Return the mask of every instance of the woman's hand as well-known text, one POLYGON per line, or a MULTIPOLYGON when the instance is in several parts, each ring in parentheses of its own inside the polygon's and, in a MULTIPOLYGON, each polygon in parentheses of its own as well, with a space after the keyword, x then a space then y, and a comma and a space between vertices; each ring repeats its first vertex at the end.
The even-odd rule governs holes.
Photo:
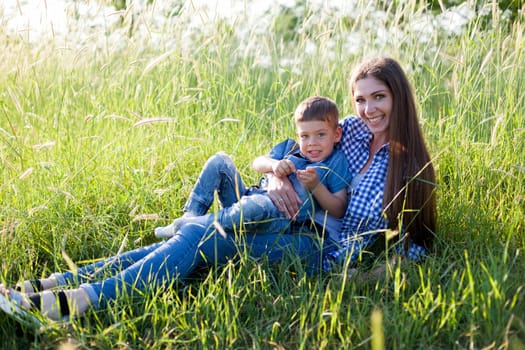
MULTIPOLYGON (((381 282, 389 278, 393 278, 395 273, 395 269, 404 262, 403 257, 399 255, 395 255, 389 259, 391 260, 379 264, 371 270, 364 272, 360 272, 355 268, 350 268, 347 273, 348 278, 354 280, 360 284, 368 282, 374 283, 375 282, 381 282)), ((402 266, 398 267, 401 268, 402 266)))
POLYGON ((292 219, 296 214, 298 212, 299 206, 302 203, 299 197, 295 191, 291 183, 287 177, 279 177, 268 174, 268 187, 267 191, 269 196, 272 201, 276 206, 288 219, 292 219))

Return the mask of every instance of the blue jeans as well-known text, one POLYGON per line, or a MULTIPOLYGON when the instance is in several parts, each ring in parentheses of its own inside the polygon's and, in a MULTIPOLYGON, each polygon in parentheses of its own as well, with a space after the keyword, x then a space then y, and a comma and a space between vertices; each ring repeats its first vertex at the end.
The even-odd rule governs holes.
POLYGON ((198 267, 216 264, 222 264, 245 250, 253 257, 267 257, 270 263, 277 263, 285 256, 295 257, 307 262, 307 271, 312 272, 319 268, 323 249, 323 245, 316 234, 299 232, 311 232, 309 227, 305 229, 298 224, 292 224, 278 211, 267 195, 258 189, 248 188, 243 184, 240 175, 232 161, 227 155, 220 153, 208 159, 183 210, 199 216, 180 228, 173 237, 168 240, 133 250, 105 260, 79 268, 76 272, 54 273, 60 285, 79 284, 87 292, 94 307, 98 307, 100 302, 115 299, 122 293, 131 293, 134 289, 143 290, 149 286, 159 286, 185 279, 198 267), (215 191, 223 208, 215 219, 215 214, 206 214, 213 202, 215 191), (217 233, 214 223, 216 219, 227 234, 217 233), (249 224, 245 221, 259 221, 271 218, 278 218, 260 223, 249 224), (242 222, 247 230, 237 230, 242 222), (283 234, 283 232, 295 232, 292 234, 283 234), (236 232, 244 232, 241 237, 236 232))
POLYGON ((211 227, 201 224, 187 224, 180 229, 177 234, 168 240, 133 250, 112 258, 79 268, 76 272, 53 273, 61 285, 81 283, 80 287, 86 291, 94 308, 100 307, 100 303, 115 299, 122 293, 130 293, 134 290, 144 290, 149 286, 159 287, 177 281, 183 280, 187 277, 198 267, 224 263, 246 249, 249 255, 256 258, 265 256, 270 263, 278 263, 284 256, 297 257, 307 263, 307 270, 310 274, 320 269, 323 246, 317 235, 310 233, 278 234, 247 234, 240 236, 230 232, 223 236, 211 227), (100 280, 102 274, 111 277, 100 280))
POLYGON ((215 221, 226 231, 238 230, 242 224, 243 231, 265 233, 284 233, 290 230, 291 222, 275 206, 265 190, 253 187, 247 188, 242 181, 240 174, 231 158, 223 153, 217 153, 207 160, 189 197, 184 207, 184 211, 195 216, 202 216, 206 214, 212 205, 215 198, 215 192, 222 208, 216 213, 207 214, 205 219, 187 220, 200 222, 209 226, 215 221))

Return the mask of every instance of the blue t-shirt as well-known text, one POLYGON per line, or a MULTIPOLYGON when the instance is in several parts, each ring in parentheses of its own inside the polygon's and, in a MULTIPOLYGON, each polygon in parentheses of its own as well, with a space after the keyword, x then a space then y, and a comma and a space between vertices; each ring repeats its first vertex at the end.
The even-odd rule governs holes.
MULTIPOLYGON (((303 170, 309 167, 315 167, 320 181, 331 193, 335 193, 349 186, 352 178, 348 162, 343 152, 335 149, 327 158, 320 162, 313 162, 303 156, 296 141, 292 139, 288 139, 275 146, 269 153, 269 157, 277 160, 288 159, 293 162, 297 170, 303 170)), ((291 174, 288 176, 295 190, 303 202, 295 219, 300 222, 305 220, 312 219, 316 211, 323 210, 314 199, 312 195, 297 178, 295 174, 291 174)))

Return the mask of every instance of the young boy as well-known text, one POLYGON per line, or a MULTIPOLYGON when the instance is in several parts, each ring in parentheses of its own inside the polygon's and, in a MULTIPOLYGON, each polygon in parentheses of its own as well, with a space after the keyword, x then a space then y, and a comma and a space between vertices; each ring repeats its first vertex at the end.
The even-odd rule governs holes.
MULTIPOLYGON (((278 177, 288 177, 302 201, 298 212, 292 220, 297 223, 313 222, 315 213, 322 211, 335 218, 341 218, 345 213, 347 206, 347 188, 351 179, 348 163, 344 154, 333 147, 341 138, 341 129, 338 124, 339 114, 336 104, 328 98, 315 96, 302 101, 294 112, 294 119, 298 140, 289 139, 275 146, 269 155, 256 158, 253 163, 254 170, 263 174, 270 173, 278 177)), ((168 226, 156 228, 155 235, 160 238, 168 238, 174 235, 182 225, 189 223, 199 223, 209 225, 216 222, 225 230, 233 230, 243 224, 245 231, 267 233, 287 232, 292 221, 288 219, 279 210, 267 194, 264 177, 259 187, 245 187, 231 158, 223 153, 217 153, 207 161, 184 207, 184 214, 168 226), (216 213, 206 214, 211 206, 215 197, 215 191, 223 208, 216 213)))

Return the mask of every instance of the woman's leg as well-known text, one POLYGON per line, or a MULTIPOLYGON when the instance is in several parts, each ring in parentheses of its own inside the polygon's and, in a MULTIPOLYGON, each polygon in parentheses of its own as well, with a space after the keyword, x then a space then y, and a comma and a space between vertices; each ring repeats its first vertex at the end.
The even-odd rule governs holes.
POLYGON ((69 320, 73 317, 84 314, 89 308, 91 304, 88 294, 84 290, 80 288, 69 290, 64 290, 54 291, 46 290, 39 293, 32 293, 26 294, 0 285, 0 308, 23 324, 34 326, 41 326, 41 322, 33 315, 27 313, 27 311, 37 309, 45 316, 51 319, 65 321, 69 320))
MULTIPOLYGON (((55 319, 71 314, 75 316, 81 315, 90 307, 98 308, 100 302, 114 299, 123 293, 131 293, 134 289, 143 290, 150 285, 159 287, 166 283, 185 278, 203 259, 197 251, 201 241, 206 241, 208 232, 213 236, 215 231, 207 228, 203 225, 189 225, 182 228, 178 234, 169 240, 146 248, 151 252, 113 276, 102 281, 81 284, 79 288, 66 290, 60 289, 33 294, 20 293, 0 286, 0 293, 13 300, 25 309, 36 308, 49 317, 55 319)), ((97 263, 89 266, 86 270, 92 271, 101 264, 97 263)), ((234 251, 234 245, 231 244, 227 251, 234 251)), ((60 274, 70 278, 70 274, 60 274)), ((127 264, 131 260, 125 260, 127 264)), ((137 253, 136 257, 142 255, 137 253)))
POLYGON ((216 234, 211 239, 203 241, 199 249, 200 255, 205 257, 208 262, 221 264, 226 262, 240 252, 246 252, 250 256, 256 258, 266 257, 271 264, 279 263, 284 257, 298 258, 305 266, 306 271, 310 274, 315 273, 320 271, 323 251, 327 245, 319 239, 318 233, 301 232, 302 227, 292 227, 292 233, 256 233, 248 231, 240 237, 236 238, 234 233, 227 233, 226 237, 216 234), (228 255, 223 253, 228 251, 228 255), (226 249, 230 246, 230 250, 226 249))
POLYGON ((114 276, 99 282, 84 284, 79 286, 87 291, 93 305, 97 307, 99 302, 115 299, 122 292, 131 293, 134 289, 143 290, 149 286, 159 287, 188 277, 196 267, 208 264, 222 264, 235 257, 241 249, 246 248, 249 254, 255 257, 267 256, 271 263, 279 262, 285 255, 298 256, 302 260, 317 261, 321 251, 318 240, 314 234, 245 234, 241 239, 237 239, 235 233, 229 232, 225 234, 215 229, 213 225, 208 226, 203 223, 185 225, 170 239, 166 241, 145 257, 114 276))
POLYGON ((53 288, 59 286, 71 285, 89 282, 104 274, 114 274, 118 271, 122 270, 126 268, 150 253, 158 247, 161 243, 157 243, 143 247, 114 256, 98 262, 80 267, 78 270, 51 274, 48 278, 36 280, 25 281, 18 284, 16 289, 23 292, 37 292, 53 288))
POLYGON ((313 234, 249 234, 242 237, 244 243, 236 244, 235 233, 222 234, 213 228, 200 224, 190 224, 182 227, 180 231, 172 238, 158 245, 147 255, 114 276, 102 281, 82 284, 79 288, 68 291, 59 291, 63 298, 51 297, 48 291, 25 298, 32 301, 41 300, 40 308, 44 314, 54 317, 64 311, 62 305, 67 303, 77 316, 82 314, 90 307, 98 308, 100 302, 115 299, 122 293, 130 293, 134 290, 143 290, 149 286, 159 287, 186 278, 194 271, 195 267, 205 264, 223 264, 238 254, 240 245, 241 251, 246 248, 251 256, 258 257, 267 256, 270 263, 278 262, 287 255, 299 257, 301 260, 316 261, 320 255, 318 240, 313 234), (51 310, 60 310, 57 313, 51 310))
MULTIPOLYGON (((98 282, 90 282, 93 273, 97 274, 97 268, 107 271, 102 262, 85 266, 78 277, 89 277, 83 279, 89 282, 81 284, 79 288, 66 290, 60 289, 33 294, 19 293, 0 286, 0 293, 4 295, 12 295, 13 300, 19 300, 21 306, 27 309, 35 307, 52 319, 59 319, 67 315, 79 316, 91 307, 98 308, 100 302, 114 299, 123 293, 130 293, 134 290, 143 290, 149 286, 159 287, 168 283, 185 278, 204 260, 197 251, 201 243, 216 236, 216 231, 203 225, 186 225, 176 235, 167 241, 132 251, 119 258, 106 260, 108 269, 118 271, 116 275, 98 282), (127 267, 120 270, 123 266, 127 267)), ((235 251, 235 245, 228 240, 220 240, 225 251, 217 251, 216 254, 225 256, 235 251)), ((75 275, 69 272, 57 275, 65 281, 75 281, 75 275)))
POLYGON ((79 287, 86 290, 94 307, 98 307, 98 302, 116 299, 120 293, 131 293, 134 289, 143 291, 146 287, 153 286, 158 287, 186 278, 197 266, 202 265, 205 258, 199 252, 199 247, 206 242, 216 240, 217 244, 214 255, 221 257, 221 262, 226 261, 226 257, 235 255, 236 251, 233 236, 221 237, 214 229, 203 224, 192 224, 184 226, 170 239, 161 243, 156 249, 142 259, 131 265, 114 276, 98 282, 83 284, 79 287))

